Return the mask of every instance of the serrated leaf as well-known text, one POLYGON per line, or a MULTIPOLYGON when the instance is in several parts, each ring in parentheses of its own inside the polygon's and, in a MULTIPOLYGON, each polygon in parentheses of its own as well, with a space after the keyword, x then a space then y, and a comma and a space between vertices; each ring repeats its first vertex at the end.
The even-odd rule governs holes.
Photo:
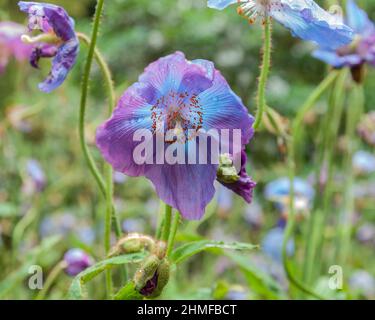
POLYGON ((246 243, 235 242, 231 243, 226 243, 221 241, 204 240, 192 242, 185 244, 174 250, 171 256, 171 261, 176 264, 180 263, 190 257, 194 255, 203 251, 214 249, 225 249, 245 251, 246 250, 253 250, 259 247, 258 246, 246 243))
POLYGON ((120 289, 114 297, 114 300, 139 300, 143 299, 143 296, 137 291, 136 291, 134 282, 132 281, 127 284, 121 289, 120 289))
POLYGON ((83 299, 84 295, 84 285, 100 274, 104 271, 113 267, 130 263, 138 263, 142 261, 145 257, 147 253, 136 253, 132 254, 128 254, 115 257, 101 261, 94 265, 88 268, 76 276, 73 281, 71 285, 67 296, 71 299, 83 299))

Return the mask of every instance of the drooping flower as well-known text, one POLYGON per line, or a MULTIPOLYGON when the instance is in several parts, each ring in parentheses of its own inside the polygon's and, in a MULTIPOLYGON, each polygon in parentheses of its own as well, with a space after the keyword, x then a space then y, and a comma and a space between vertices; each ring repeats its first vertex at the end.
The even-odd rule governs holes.
POLYGON ((43 83, 39 84, 39 89, 44 92, 48 93, 59 87, 63 83, 71 69, 75 65, 79 50, 79 42, 74 29, 75 25, 74 21, 63 8, 52 4, 32 2, 26 2, 22 1, 18 3, 21 11, 28 13, 29 17, 29 23, 28 25, 29 31, 38 30, 43 33, 39 36, 32 38, 24 36, 23 41, 36 44, 30 58, 30 62, 33 67, 38 68, 38 63, 41 58, 53 58, 51 70, 47 78, 43 83))
POLYGON ((335 49, 351 42, 353 35, 353 31, 335 16, 324 10, 312 0, 208 0, 208 7, 221 10, 233 4, 240 4, 237 11, 240 15, 245 16, 252 24, 258 17, 263 20, 267 17, 271 17, 290 30, 293 35, 307 41, 314 41, 322 47, 335 49))
POLYGON ((89 254, 82 250, 77 248, 74 248, 67 251, 64 256, 64 261, 66 265, 65 271, 68 275, 73 276, 75 276, 89 267, 93 265, 93 260, 90 256, 89 254))
POLYGON ((212 62, 201 60, 188 61, 182 52, 176 52, 149 65, 136 83, 126 90, 113 114, 112 118, 99 127, 97 133, 97 144, 104 157, 116 170, 131 176, 144 176, 151 180, 159 197, 165 202, 180 211, 186 219, 198 219, 202 217, 206 206, 215 194, 214 182, 216 178, 219 163, 211 160, 219 157, 214 148, 200 150, 202 140, 207 140, 214 144, 218 139, 207 134, 212 129, 220 134, 219 140, 223 136, 222 131, 233 132, 228 139, 226 150, 221 144, 220 154, 225 153, 227 159, 226 168, 230 172, 231 161, 240 162, 242 167, 239 174, 235 173, 224 185, 239 193, 245 200, 250 201, 251 190, 254 185, 245 173, 246 157, 240 154, 253 135, 253 117, 249 115, 240 98, 232 91, 224 78, 215 68, 212 62), (133 157, 141 142, 134 140, 134 135, 138 130, 150 132, 151 138, 146 144, 152 147, 151 157, 144 163, 140 163, 133 157), (169 149, 173 155, 183 153, 181 161, 172 162, 167 160, 169 149), (207 163, 201 163, 199 156, 207 152, 207 163), (240 139, 233 139, 235 131, 240 133, 240 139), (160 159, 157 153, 160 149, 165 151, 160 159), (159 135, 163 136, 162 142, 158 143, 159 135), (172 132, 173 137, 168 137, 168 132, 172 132))
MULTIPOLYGON (((290 200, 290 179, 287 177, 283 177, 268 183, 265 189, 264 194, 266 199, 275 203, 278 209, 284 214, 288 211, 289 207, 290 200)), ((296 177, 294 180, 294 206, 297 212, 302 212, 308 210, 312 204, 315 194, 313 187, 307 182, 300 178, 296 177)))
POLYGON ((3 73, 10 60, 11 57, 13 57, 18 61, 22 61, 27 60, 30 55, 32 50, 32 46, 21 41, 21 35, 26 32, 26 28, 19 24, 12 22, 4 21, 0 23, 0 74, 3 73))
MULTIPOLYGON (((349 67, 353 68, 353 71, 358 70, 360 66, 367 63, 375 67, 375 24, 369 20, 368 15, 364 11, 359 8, 354 0, 347 0, 347 14, 346 23, 354 30, 355 35, 351 44, 337 48, 328 49, 324 47, 320 48, 313 53, 314 57, 323 61, 335 68, 349 67)), ((361 80, 358 75, 355 80, 361 80)))

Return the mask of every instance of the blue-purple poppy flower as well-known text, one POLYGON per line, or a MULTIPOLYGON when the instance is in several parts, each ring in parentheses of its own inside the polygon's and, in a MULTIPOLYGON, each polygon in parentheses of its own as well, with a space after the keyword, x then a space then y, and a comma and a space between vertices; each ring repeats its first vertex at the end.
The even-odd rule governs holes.
POLYGON ((27 60, 32 50, 32 46, 21 41, 21 35, 26 32, 26 28, 19 24, 12 22, 8 21, 0 22, 0 74, 3 73, 11 58, 14 57, 18 61, 22 61, 27 60))
POLYGON ((336 68, 349 67, 357 67, 366 63, 375 66, 375 27, 374 23, 370 21, 367 14, 357 6, 354 0, 347 0, 347 16, 346 23, 354 30, 355 34, 353 42, 347 46, 343 46, 335 50, 333 49, 335 48, 329 49, 323 47, 313 53, 314 57, 319 59, 336 68))
POLYGON ((93 260, 90 256, 89 254, 82 250, 77 248, 74 248, 67 251, 64 256, 64 261, 66 265, 65 271, 68 275, 73 276, 75 276, 89 267, 93 265, 93 260))
MULTIPOLYGON (((240 98, 233 92, 220 72, 216 70, 213 63, 205 60, 188 61, 182 52, 176 52, 149 65, 136 83, 126 90, 111 118, 97 129, 97 145, 105 158, 116 170, 131 176, 144 176, 152 182, 159 197, 165 202, 180 211, 186 219, 199 219, 203 216, 205 208, 215 194, 214 182, 217 177, 218 165, 209 159, 205 164, 199 161, 190 162, 190 154, 196 161, 201 150, 197 142, 206 139, 212 144, 216 142, 215 137, 208 137, 207 132, 212 129, 221 132, 226 130, 240 133, 239 141, 231 135, 228 142, 228 161, 241 158, 241 172, 223 185, 244 197, 246 201, 251 201, 251 192, 254 185, 245 173, 246 156, 240 154, 253 135, 253 117, 249 115, 240 98), (151 147, 157 145, 155 141, 160 134, 164 136, 172 131, 173 135, 154 148, 149 162, 139 164, 134 157, 134 153, 141 142, 134 140, 134 134, 141 129, 151 133, 151 147), (161 149, 175 148, 184 152, 184 163, 178 162, 174 164, 164 159, 164 154, 161 162, 155 153, 161 149), (185 155, 189 155, 189 161, 185 161, 185 155)), ((211 159, 219 156, 205 149, 211 159)))
POLYGON ((322 47, 336 49, 351 42, 353 38, 353 31, 335 16, 324 10, 312 0, 208 0, 208 7, 221 10, 233 4, 239 4, 238 13, 244 16, 252 23, 259 17, 264 20, 267 17, 271 17, 290 30, 293 35, 307 41, 314 41, 322 47))
POLYGON ((18 5, 22 11, 28 13, 29 17, 29 22, 28 27, 30 31, 37 29, 43 33, 41 36, 33 38, 23 37, 26 41, 36 44, 30 58, 30 62, 33 67, 38 68, 38 63, 41 58, 53 58, 51 70, 47 78, 43 83, 39 84, 39 89, 44 92, 48 93, 59 87, 64 81, 76 62, 79 50, 79 42, 74 29, 75 25, 74 21, 63 8, 55 5, 46 3, 28 2, 21 1, 18 5))

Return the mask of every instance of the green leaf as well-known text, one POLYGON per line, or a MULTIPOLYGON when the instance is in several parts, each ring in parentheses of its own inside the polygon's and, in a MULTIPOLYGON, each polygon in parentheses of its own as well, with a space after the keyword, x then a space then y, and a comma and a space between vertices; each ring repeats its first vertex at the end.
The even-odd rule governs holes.
POLYGON ((87 269, 82 272, 75 277, 71 285, 67 296, 71 299, 83 299, 84 295, 84 285, 100 274, 104 271, 119 265, 130 263, 138 263, 142 261, 145 257, 147 253, 136 253, 132 254, 128 254, 115 257, 101 261, 87 269))
POLYGON ((258 246, 246 243, 235 242, 231 243, 225 243, 221 241, 204 240, 192 242, 185 244, 174 250, 171 256, 171 261, 177 264, 196 254, 207 250, 222 249, 239 250, 241 251, 257 249, 258 246))
POLYGON ((224 254, 238 265, 245 276, 247 281, 249 285, 252 289, 263 297, 270 299, 284 299, 286 298, 285 294, 279 284, 270 276, 255 266, 251 263, 251 259, 247 256, 229 252, 224 254))
POLYGON ((127 284, 121 289, 120 289, 114 297, 114 300, 139 300, 143 299, 143 297, 137 290, 136 292, 135 283, 132 281, 127 284))
POLYGON ((14 205, 10 203, 0 203, 0 218, 8 218, 15 217, 20 215, 17 207, 14 205))

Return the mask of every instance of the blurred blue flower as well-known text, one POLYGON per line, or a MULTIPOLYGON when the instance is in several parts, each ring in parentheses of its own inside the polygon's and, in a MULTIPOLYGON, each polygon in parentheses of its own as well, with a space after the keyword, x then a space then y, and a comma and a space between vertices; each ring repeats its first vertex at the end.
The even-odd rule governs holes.
MULTIPOLYGON (((271 182, 267 184, 264 193, 265 198, 270 201, 274 202, 279 210, 283 213, 288 209, 290 201, 290 179, 287 177, 282 177, 271 182)), ((294 206, 297 211, 304 211, 310 208, 315 195, 315 192, 312 186, 306 181, 300 178, 296 177, 294 180, 294 206)))
POLYGON ((64 237, 68 236, 74 229, 77 223, 75 216, 69 213, 65 213, 61 214, 57 214, 45 217, 41 222, 39 232, 40 230, 40 236, 43 238, 56 235, 60 235, 64 237))
POLYGON ((79 50, 79 42, 74 29, 75 25, 74 21, 63 8, 52 4, 20 1, 18 4, 21 11, 29 14, 29 22, 28 26, 30 31, 37 29, 44 34, 38 37, 32 38, 25 36, 22 38, 27 42, 36 44, 30 58, 30 62, 33 67, 38 68, 38 63, 41 58, 54 58, 52 62, 52 68, 47 78, 43 83, 39 84, 39 90, 49 93, 61 85, 76 62, 79 50))
POLYGON ((366 13, 358 7, 354 0, 347 0, 347 24, 354 30, 355 34, 354 40, 350 45, 341 47, 335 51, 335 48, 328 49, 323 47, 313 53, 314 57, 319 59, 336 68, 341 68, 346 66, 351 67, 355 67, 367 63, 375 66, 375 25, 369 19, 366 13))
POLYGON ((130 218, 125 220, 124 220, 122 224, 122 228, 123 232, 127 233, 131 233, 135 232, 142 233, 144 232, 144 226, 145 222, 141 219, 130 218))
POLYGON ((349 279, 349 286, 352 291, 354 291, 354 293, 359 294, 369 299, 371 299, 375 298, 375 279, 373 275, 372 275, 368 272, 364 270, 358 270, 354 272, 353 273, 349 279))
POLYGON ((264 215, 263 210, 261 206, 258 201, 253 201, 253 203, 249 205, 246 206, 244 216, 245 221, 253 228, 258 229, 263 225, 264 221, 264 215))
POLYGON ((358 241, 365 244, 375 245, 375 225, 370 223, 364 223, 357 231, 356 236, 358 241))
POLYGON ((290 30, 293 35, 307 41, 315 41, 321 48, 335 49, 348 44, 353 40, 353 30, 347 26, 334 15, 329 13, 316 4, 313 0, 208 0, 208 7, 221 10, 232 4, 239 3, 238 14, 245 16, 251 24, 260 16, 263 20, 268 16, 273 18, 285 27, 290 30))
POLYGON ((355 171, 359 174, 364 174, 362 175, 370 174, 375 172, 375 155, 369 152, 363 150, 359 150, 354 154, 353 159, 353 166, 355 171))
MULTIPOLYGON (((277 227, 270 230, 265 236, 262 241, 261 247, 265 254, 275 261, 280 263, 282 260, 282 249, 284 234, 284 228, 280 227, 277 227)), ((294 254, 295 248, 294 240, 290 239, 287 244, 286 252, 290 256, 294 254)))
POLYGON ((69 275, 74 277, 92 265, 93 265, 93 259, 86 252, 82 250, 77 248, 74 248, 67 251, 64 256, 64 261, 66 264, 65 272, 69 275))

